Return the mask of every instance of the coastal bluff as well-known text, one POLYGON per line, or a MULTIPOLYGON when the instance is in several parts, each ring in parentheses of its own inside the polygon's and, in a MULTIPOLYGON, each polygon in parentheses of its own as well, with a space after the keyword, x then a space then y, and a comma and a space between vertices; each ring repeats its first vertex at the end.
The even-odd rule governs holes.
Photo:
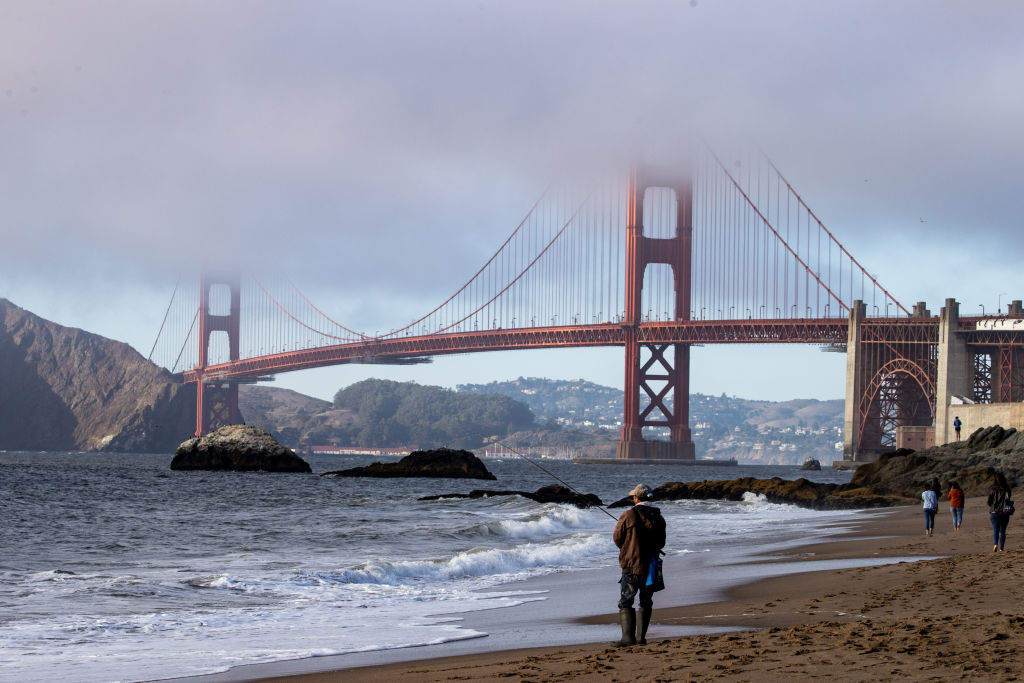
POLYGON ((148 361, 129 345, 78 329, 52 323, 0 297, 0 450, 144 452, 171 452, 185 435, 194 432, 195 386, 180 384, 165 370, 148 361))
POLYGON ((179 446, 171 463, 171 470, 213 470, 311 473, 311 467, 291 450, 281 445, 269 433, 254 427, 243 425, 228 425, 202 437, 189 439, 179 446))
MULTIPOLYGON (((848 484, 817 483, 803 478, 792 481, 776 477, 769 479, 748 478, 694 482, 669 482, 653 489, 653 500, 714 499, 740 501, 748 492, 764 496, 768 502, 796 505, 814 509, 860 509, 919 504, 921 492, 928 487, 933 478, 938 480, 944 493, 955 480, 968 496, 986 496, 995 472, 1002 472, 1013 488, 1024 484, 1024 432, 995 426, 977 429, 968 439, 918 451, 903 449, 881 454, 876 461, 859 467, 848 484)), ((633 504, 629 497, 613 502, 609 507, 625 507, 633 504)))
POLYGON ((469 451, 444 448, 425 451, 416 451, 394 463, 384 463, 376 462, 371 465, 322 473, 326 477, 372 477, 389 478, 410 477, 433 478, 468 478, 490 480, 496 480, 495 476, 488 470, 481 460, 469 451))

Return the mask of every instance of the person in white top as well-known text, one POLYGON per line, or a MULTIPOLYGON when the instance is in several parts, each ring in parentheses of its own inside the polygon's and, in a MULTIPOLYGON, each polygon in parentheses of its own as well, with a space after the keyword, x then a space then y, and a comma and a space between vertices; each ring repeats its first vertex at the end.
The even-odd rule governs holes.
POLYGON ((933 484, 927 489, 922 492, 923 508, 925 520, 925 533, 929 536, 933 535, 935 515, 936 515, 938 504, 937 482, 933 480, 933 484))

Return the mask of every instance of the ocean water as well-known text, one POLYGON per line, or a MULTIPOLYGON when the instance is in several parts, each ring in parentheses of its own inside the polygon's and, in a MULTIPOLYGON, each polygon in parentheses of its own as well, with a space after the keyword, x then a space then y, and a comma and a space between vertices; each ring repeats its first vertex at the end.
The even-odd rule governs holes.
MULTIPOLYGON (((419 496, 484 488, 535 490, 553 478, 523 460, 485 461, 499 481, 416 479, 338 479, 315 476, 321 472, 364 464, 369 458, 310 457, 315 475, 170 471, 170 455, 0 452, 0 681, 136 681, 217 672, 245 664, 441 643, 487 636, 446 615, 503 608, 546 598, 519 585, 522 579, 617 565, 617 552, 610 538, 614 522, 602 510, 538 504, 518 497, 418 501, 419 496)), ((659 503, 669 525, 668 557, 750 542, 752 538, 801 539, 849 513, 823 513, 767 503, 751 495, 744 502, 694 501, 659 503)), ((544 460, 543 466, 581 491, 599 495, 607 504, 623 496, 633 485, 749 476, 846 482, 849 472, 803 472, 794 467, 692 467, 584 465, 544 460)))

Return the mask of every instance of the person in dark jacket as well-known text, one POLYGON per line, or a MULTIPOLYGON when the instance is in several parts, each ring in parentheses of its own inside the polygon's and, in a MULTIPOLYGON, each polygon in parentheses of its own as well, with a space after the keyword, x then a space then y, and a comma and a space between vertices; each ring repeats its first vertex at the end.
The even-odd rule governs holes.
POLYGON ((1003 473, 995 472, 993 479, 993 484, 989 491, 987 502, 989 509, 994 541, 993 552, 1004 551, 1006 532, 1009 520, 1009 515, 1006 511, 1007 504, 1011 499, 1011 489, 1003 473))
POLYGON ((653 609, 653 589, 646 584, 650 561, 657 558, 666 543, 666 525, 659 509, 650 505, 651 491, 647 485, 639 484, 627 494, 633 498, 634 506, 620 516, 612 538, 619 549, 619 561, 621 566, 619 613, 622 636, 616 645, 646 644, 646 636, 653 609), (639 592, 639 615, 634 611, 633 602, 639 592))

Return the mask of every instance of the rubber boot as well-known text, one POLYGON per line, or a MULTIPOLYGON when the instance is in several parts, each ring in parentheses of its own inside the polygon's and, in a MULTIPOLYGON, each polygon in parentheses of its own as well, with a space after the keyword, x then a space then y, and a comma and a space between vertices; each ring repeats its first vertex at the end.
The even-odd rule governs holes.
POLYGON ((636 644, 635 634, 636 630, 636 614, 633 608, 625 608, 619 610, 619 616, 622 635, 620 641, 613 642, 613 645, 620 646, 630 646, 636 644))
POLYGON ((642 608, 638 610, 639 618, 637 625, 637 632, 636 639, 638 644, 645 645, 647 644, 646 637, 652 614, 653 608, 642 608))

